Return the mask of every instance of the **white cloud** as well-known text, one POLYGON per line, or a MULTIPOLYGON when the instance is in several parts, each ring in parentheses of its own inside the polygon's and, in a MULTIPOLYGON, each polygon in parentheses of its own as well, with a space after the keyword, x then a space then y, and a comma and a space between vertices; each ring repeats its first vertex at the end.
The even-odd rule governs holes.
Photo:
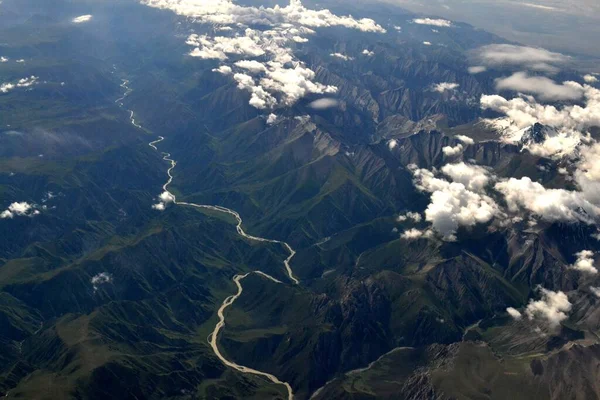
POLYGON ((19 59, 15 61, 18 63, 25 63, 25 60, 23 59, 19 59))
POLYGON ((166 205, 163 203, 159 203, 152 205, 152 208, 159 211, 164 211, 166 209, 166 205))
POLYGON ((0 63, 5 63, 9 61, 9 59, 5 57, 1 56, 3 57, 0 57, 0 63))
POLYGON ((417 18, 419 19, 413 19, 413 22, 417 24, 434 26, 439 27, 450 27, 452 26, 452 22, 447 20, 441 19, 421 18, 417 18))
POLYGON ((91 278, 91 283, 93 287, 94 291, 97 291, 100 285, 110 283, 114 280, 113 279, 112 275, 106 272, 103 272, 96 275, 91 278))
POLYGON ((568 318, 567 313, 571 310, 572 306, 566 294, 562 292, 556 292, 539 287, 542 297, 542 299, 535 301, 532 298, 526 308, 525 313, 530 320, 539 319, 545 320, 551 328, 555 328, 559 326, 562 321, 568 318))
POLYGON ((35 76, 29 76, 31 77, 19 79, 15 86, 19 87, 29 87, 37 83, 37 82, 39 78, 35 76))
POLYGON ((576 262, 573 264, 572 268, 584 273, 593 274, 599 273, 598 272, 594 265, 594 252, 587 250, 582 251, 575 254, 577 258, 576 262))
POLYGON ((265 65, 255 60, 243 60, 235 63, 235 67, 236 66, 240 68, 248 70, 254 74, 263 73, 267 70, 265 65))
POLYGON ((551 52, 542 48, 538 48, 506 44, 494 44, 483 46, 476 51, 475 56, 482 65, 490 67, 502 67, 506 66, 513 67, 521 67, 532 70, 539 71, 555 72, 558 70, 557 66, 565 63, 569 58, 559 53, 551 52))
POLYGON ((468 68, 468 72, 473 75, 485 72, 487 71, 487 67, 483 66, 472 66, 468 68))
POLYGON ((444 82, 443 82, 435 85, 434 84, 433 90, 437 92, 442 93, 446 91, 452 91, 456 89, 460 86, 458 83, 444 82))
POLYGON ((36 84, 39 78, 35 76, 30 76, 32 77, 22 78, 15 82, 8 82, 0 84, 0 93, 7 93, 17 88, 26 88, 36 84))
POLYGON ((450 146, 446 146, 442 148, 442 150, 443 154, 447 157, 455 157, 462 153, 464 149, 463 145, 462 144, 458 144, 454 147, 450 146))
POLYGON ((430 231, 424 231, 413 228, 404 232, 400 235, 401 239, 408 240, 414 240, 419 239, 425 237, 429 237, 431 236, 429 232, 430 231))
POLYGON ((427 46, 431 46, 432 44, 432 43, 428 41, 424 41, 423 44, 427 46))
POLYGON ((88 15, 90 14, 86 15, 83 15, 76 17, 72 19, 72 22, 78 24, 84 23, 89 21, 92 19, 92 15, 88 15))
POLYGON ((420 213, 412 212, 408 212, 404 215, 401 215, 397 217, 397 221, 399 222, 403 222, 409 220, 409 219, 417 223, 422 221, 422 217, 420 213))
POLYGON ((581 85, 575 82, 565 82, 560 85, 547 77, 535 76, 530 76, 525 72, 518 72, 509 77, 498 79, 496 82, 496 90, 508 90, 536 95, 542 100, 577 100, 583 97, 584 89, 581 85))
POLYGON ((391 150, 393 150, 398 144, 397 140, 393 139, 392 139, 388 141, 388 148, 391 150))
POLYGON ((273 124, 277 121, 278 117, 276 114, 272 113, 268 115, 266 122, 268 125, 272 125, 273 124))
POLYGON ((355 59, 351 57, 341 53, 335 52, 337 53, 331 53, 330 56, 332 57, 341 59, 345 61, 349 61, 355 59))
POLYGON ((442 151, 445 156, 450 158, 455 157, 461 154, 464 150, 464 145, 474 145, 474 140, 466 136, 462 135, 458 135, 454 137, 463 143, 456 144, 455 146, 446 146, 442 148, 442 151))
POLYGON ((371 51, 367 49, 364 49, 362 52, 362 54, 368 57, 371 57, 375 55, 374 51, 371 51))
POLYGON ((234 76, 234 80, 238 82, 238 88, 249 91, 251 94, 251 98, 249 104, 256 108, 261 109, 269 108, 274 106, 277 102, 277 100, 261 86, 257 85, 253 77, 249 75, 241 73, 235 73, 234 76))
POLYGON ((206 35, 191 34, 186 41, 187 44, 195 47, 190 54, 192 57, 196 57, 204 59, 213 59, 224 60, 228 59, 228 55, 243 55, 257 57, 266 54, 266 50, 263 48, 258 31, 250 29, 245 29, 245 36, 232 37, 220 36, 212 38, 206 35))
POLYGON ((221 66, 212 70, 213 72, 217 72, 222 74, 225 75, 231 75, 233 72, 232 68, 228 66, 224 65, 221 66))
POLYGON ((249 73, 266 75, 252 85, 240 85, 251 93, 250 104, 258 108, 269 108, 281 104, 289 106, 308 93, 322 94, 335 92, 337 88, 314 82, 315 73, 295 58, 288 43, 303 43, 309 40, 301 36, 314 33, 313 28, 339 26, 366 32, 382 33, 386 30, 370 19, 356 19, 350 16, 338 16, 327 10, 311 10, 304 7, 299 0, 292 0, 287 7, 250 7, 238 5, 229 0, 141 0, 141 3, 152 7, 171 10, 180 15, 194 18, 196 22, 212 24, 227 25, 234 31, 246 28, 241 33, 230 32, 230 36, 190 35, 186 43, 194 47, 190 55, 198 58, 220 60, 224 62, 232 55, 242 55, 250 59, 258 57, 262 58, 251 65, 247 63, 234 66, 237 68, 252 67, 252 71, 245 69, 249 73), (265 25, 265 31, 246 27, 251 26, 265 25), (258 67, 259 62, 264 68, 258 67))
POLYGON ((0 219, 11 219, 17 216, 29 216, 31 217, 40 214, 39 210, 37 210, 35 205, 25 202, 15 202, 10 204, 8 208, 0 213, 0 219))
POLYGON ((10 83, 6 82, 8 83, 4 83, 0 84, 0 93, 7 93, 11 91, 15 88, 15 84, 10 83))
POLYGON ((600 210, 598 207, 587 200, 582 192, 570 191, 563 189, 547 189, 539 183, 533 181, 528 177, 524 177, 519 179, 513 178, 496 183, 495 189, 503 194, 509 209, 512 212, 526 211, 532 213, 544 220, 551 222, 583 222, 591 225, 598 217, 600 210))
POLYGON ((582 146, 579 150, 580 158, 576 165, 576 170, 574 174, 575 180, 581 190, 584 197, 594 204, 600 205, 600 164, 598 161, 600 158, 600 143, 595 143, 589 146, 582 146))
MULTIPOLYGON (((336 92, 337 88, 314 82, 315 73, 298 62, 291 63, 293 57, 289 48, 279 47, 277 38, 282 39, 274 30, 264 34, 256 30, 246 29, 245 36, 232 38, 218 37, 211 41, 207 36, 191 35, 188 39, 188 44, 198 46, 191 54, 203 58, 214 58, 225 61, 230 53, 254 57, 271 53, 272 60, 267 62, 260 62, 256 60, 242 60, 231 65, 245 72, 232 75, 238 83, 239 88, 251 92, 250 104, 255 107, 261 109, 274 107, 278 104, 290 105, 309 93, 319 94, 336 92), (262 75, 257 80, 247 74, 262 75)), ((218 72, 229 74, 231 66, 224 65, 219 68, 218 72)))
POLYGON ((588 74, 583 77, 583 78, 585 82, 591 84, 596 83, 598 82, 598 78, 594 75, 590 74, 588 74))
POLYGON ((475 143, 475 141, 471 138, 467 136, 463 135, 458 135, 454 136, 456 139, 467 145, 474 145, 475 143))
POLYGON ((338 107, 339 103, 340 102, 336 99, 330 98, 322 98, 324 99, 319 99, 312 102, 307 106, 311 108, 313 109, 320 110, 321 110, 338 107))
POLYGON ((447 240, 455 240, 456 230, 461 226, 470 227, 491 221, 495 216, 500 214, 499 208, 492 198, 479 191, 484 185, 485 177, 488 173, 485 169, 478 167, 469 172, 470 166, 460 163, 446 169, 447 174, 454 176, 462 182, 450 182, 444 179, 436 178, 433 172, 411 165, 417 189, 431 193, 431 200, 425 212, 426 221, 431 222, 433 229, 439 233, 447 240))
POLYGON ((600 90, 588 85, 583 85, 583 106, 577 105, 568 105, 560 107, 549 105, 540 104, 530 97, 519 97, 508 100, 498 95, 482 96, 481 101, 481 108, 490 109, 503 114, 507 116, 494 120, 487 120, 489 124, 499 129, 507 142, 518 142, 527 128, 531 127, 537 122, 551 129, 551 136, 546 141, 536 148, 530 149, 535 153, 545 156, 570 154, 580 142, 587 137, 582 133, 593 126, 600 126, 600 90))
POLYGON ((507 312, 513 319, 518 320, 522 319, 522 315, 519 311, 514 308, 510 307, 509 306, 506 310, 507 312))
POLYGON ((175 197, 170 193, 167 191, 165 191, 159 195, 158 199, 158 203, 153 205, 152 208, 159 211, 163 211, 166 209, 167 205, 174 202, 175 201, 175 197))
POLYGON ((442 167, 441 171, 455 182, 461 183, 468 189, 474 191, 483 191, 490 181, 490 176, 488 170, 482 167, 475 165, 466 164, 463 162, 455 164, 447 164, 442 167))

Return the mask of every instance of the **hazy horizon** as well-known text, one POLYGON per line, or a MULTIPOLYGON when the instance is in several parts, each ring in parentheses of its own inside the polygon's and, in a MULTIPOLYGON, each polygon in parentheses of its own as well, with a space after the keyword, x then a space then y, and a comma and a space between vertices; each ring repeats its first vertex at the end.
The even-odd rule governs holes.
POLYGON ((433 0, 426 3, 418 0, 381 0, 397 5, 413 12, 428 14, 468 23, 477 27, 499 35, 509 40, 531 45, 543 47, 564 53, 599 58, 600 54, 600 43, 590 39, 600 36, 600 3, 584 0, 571 0, 568 5, 557 0, 534 0, 523 2, 505 0, 501 1, 481 0, 433 0))

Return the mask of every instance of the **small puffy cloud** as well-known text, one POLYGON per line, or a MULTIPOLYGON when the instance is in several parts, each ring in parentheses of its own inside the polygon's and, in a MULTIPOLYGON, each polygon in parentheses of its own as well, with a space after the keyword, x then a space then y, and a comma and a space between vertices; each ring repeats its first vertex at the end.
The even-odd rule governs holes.
POLYGON ((0 219, 11 219, 18 216, 26 216, 31 217, 40 214, 40 211, 36 209, 35 205, 27 202, 15 202, 10 204, 8 208, 0 213, 0 219))
POLYGON ((238 82, 238 88, 249 91, 251 94, 251 98, 249 104, 256 108, 261 109, 272 107, 277 103, 276 99, 261 86, 257 85, 253 77, 249 75, 241 73, 235 73, 234 76, 234 80, 238 82))
POLYGON ((427 25, 439 27, 450 27, 452 26, 452 22, 447 20, 442 19, 420 18, 416 18, 418 19, 413 19, 413 23, 423 25, 427 25))
POLYGON ((458 135, 454 137, 463 143, 456 144, 455 146, 446 146, 442 148, 442 151, 445 156, 450 158, 455 157, 461 154, 464 150, 464 145, 470 145, 474 144, 474 140, 466 136, 462 135, 458 135))
POLYGON ((596 83, 598 82, 598 78, 594 75, 590 74, 588 74, 583 77, 583 78, 585 82, 591 84, 596 83))
POLYGON ((166 209, 166 205, 163 203, 159 203, 152 205, 152 208, 158 211, 164 211, 166 209))
POLYGON ((15 61, 18 63, 25 63, 25 59, 19 59, 15 61))
POLYGON ((522 67, 530 70, 552 72, 558 71, 557 65, 564 64, 569 58, 561 54, 538 48, 506 44, 494 44, 484 46, 475 51, 475 57, 483 66, 494 67, 502 67, 506 66, 513 67, 522 67))
POLYGON ((475 143, 475 141, 471 138, 467 136, 463 135, 458 135, 454 136, 456 139, 467 145, 474 145, 475 143))
POLYGON ((316 110, 322 110, 327 109, 334 108, 339 106, 339 102, 337 99, 329 98, 322 98, 324 99, 319 99, 312 102, 307 106, 309 107, 316 110))
POLYGON ((86 15, 82 15, 74 18, 72 20, 73 23, 79 24, 83 23, 88 22, 92 19, 92 15, 88 15, 90 14, 86 15))
POLYGON ((452 91, 457 89, 460 85, 457 83, 446 82, 442 82, 435 85, 434 84, 433 90, 437 92, 442 93, 448 91, 452 91))
POLYGON ((522 319, 522 315, 519 311, 512 307, 508 307, 506 310, 506 311, 512 318, 516 320, 520 320, 522 319))
POLYGON ((106 272, 103 272, 96 275, 91 278, 91 283, 95 292, 96 291, 98 290, 100 285, 110 283, 114 280, 113 279, 112 275, 106 272))
POLYGON ((213 72, 217 72, 222 74, 225 75, 231 75, 233 72, 231 67, 229 66, 223 65, 219 67, 212 70, 213 72))
POLYGON ((563 320, 568 318, 567 313, 572 309, 572 304, 570 303, 566 294, 562 292, 556 292, 539 287, 542 298, 536 301, 532 299, 530 301, 526 308, 525 313, 529 320, 540 319, 546 321, 551 328, 557 328, 563 320))
POLYGON ((335 53, 331 53, 330 56, 336 58, 343 59, 341 60, 348 61, 353 60, 353 58, 342 53, 337 52, 335 53))
POLYGON ((362 54, 368 57, 371 57, 375 55, 374 51, 371 51, 367 49, 364 49, 362 52, 362 54))
POLYGON ((417 223, 422 221, 422 217, 420 213, 412 212, 407 212, 406 214, 398 216, 397 219, 398 222, 403 222, 409 220, 411 220, 417 223))
POLYGON ((159 211, 164 211, 166 208, 168 204, 173 203, 175 202, 175 198, 170 192, 166 191, 165 191, 159 195, 158 199, 158 203, 153 205, 152 208, 159 211))
POLYGON ((11 91, 16 87, 15 84, 10 83, 6 82, 8 83, 4 83, 0 84, 0 93, 7 93, 11 91))
POLYGON ((273 124, 277 121, 278 117, 276 114, 272 113, 268 115, 266 122, 268 125, 272 125, 273 124))
POLYGON ((432 44, 432 43, 428 41, 424 41, 423 44, 426 46, 431 46, 432 44))
POLYGON ((305 38, 304 38, 300 36, 294 35, 296 36, 292 36, 292 40, 297 43, 305 43, 309 41, 309 39, 305 38))
POLYGON ((447 164, 442 167, 441 171, 455 182, 461 183, 468 189, 474 191, 483 191, 490 181, 490 176, 488 170, 482 167, 475 165, 466 164, 463 162, 455 164, 447 164))
POLYGON ((0 84, 0 93, 8 93, 13 90, 17 88, 27 88, 37 84, 39 78, 35 76, 25 77, 14 82, 8 82, 0 84))
POLYGON ((257 61, 253 60, 243 60, 236 62, 235 65, 240 68, 248 70, 253 73, 258 74, 256 73, 266 72, 267 69, 265 65, 257 61))
POLYGON ((398 144, 397 140, 393 139, 392 139, 388 141, 388 148, 391 150, 393 150, 398 144))
POLYGON ((446 165, 446 175, 457 178, 460 182, 450 181, 436 177, 433 172, 411 165, 415 185, 419 190, 431 193, 430 203, 425 212, 425 219, 432 224, 433 229, 440 234, 447 240, 455 240, 456 230, 461 226, 470 227, 491 221, 495 216, 501 214, 500 209, 493 199, 485 194, 481 189, 487 184, 488 174, 487 170, 478 167, 468 171, 473 167, 462 164, 446 165))
POLYGON ((594 252, 587 250, 582 251, 575 254, 577 258, 576 262, 572 266, 572 268, 581 272, 591 274, 597 274, 598 272, 594 265, 594 252))
POLYGON ((487 71, 487 67, 483 66, 472 66, 468 68, 468 72, 473 75, 482 73, 486 71, 487 71))
POLYGON ((416 240, 425 237, 430 237, 429 231, 425 231, 413 228, 404 232, 400 235, 401 239, 408 240, 416 240))
POLYGON ((257 57, 264 55, 266 52, 262 45, 258 32, 247 28, 244 36, 229 37, 225 36, 219 36, 212 38, 206 35, 191 34, 186 41, 187 44, 196 47, 190 52, 190 56, 205 59, 213 59, 224 60, 228 59, 228 55, 243 55, 257 57))
POLYGON ((446 146, 442 148, 442 151, 445 156, 450 158, 455 157, 463 153, 464 148, 462 144, 458 144, 455 146, 446 146))
POLYGON ((0 59, 0 63, 5 63, 9 61, 9 59, 5 57, 1 56, 0 59))
POLYGON ((282 68, 280 64, 275 65, 271 64, 271 68, 267 72, 267 77, 260 80, 260 82, 263 88, 269 92, 280 93, 283 95, 283 103, 288 106, 293 104, 306 95, 310 93, 315 94, 329 94, 336 93, 337 89, 335 86, 325 85, 313 81, 315 74, 312 70, 299 65, 292 69, 282 68))
POLYGON ((162 193, 161 194, 159 197, 160 201, 167 203, 167 204, 175 201, 175 198, 170 192, 166 191, 162 193))
POLYGON ((37 82, 39 78, 35 76, 32 75, 32 76, 25 78, 20 79, 16 84, 17 87, 29 87, 37 83, 37 82))
POLYGON ((559 84, 546 77, 534 76, 530 76, 525 72, 518 72, 509 77, 498 79, 496 82, 496 90, 508 90, 536 95, 542 100, 577 100, 582 98, 584 93, 584 88, 576 82, 566 82, 559 84))

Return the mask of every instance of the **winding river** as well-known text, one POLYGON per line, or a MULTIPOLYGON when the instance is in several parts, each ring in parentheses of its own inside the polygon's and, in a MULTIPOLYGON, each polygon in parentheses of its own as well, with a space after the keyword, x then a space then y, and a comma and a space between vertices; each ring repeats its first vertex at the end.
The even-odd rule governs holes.
MULTIPOLYGON (((223 364, 240 372, 263 377, 276 384, 285 386, 288 394, 288 400, 293 400, 294 396, 293 391, 289 383, 282 381, 275 376, 271 374, 240 365, 226 359, 221 352, 218 346, 218 340, 219 334, 225 326, 225 311, 234 304, 237 299, 242 295, 243 291, 242 281, 249 276, 254 274, 278 284, 284 283, 271 276, 261 271, 254 271, 244 274, 238 274, 233 277, 233 281, 237 288, 237 293, 226 298, 221 305, 217 313, 219 320, 208 340, 213 351, 223 364)), ((289 252, 289 256, 284 261, 284 265, 289 279, 294 285, 298 285, 299 281, 294 275, 290 263, 293 258, 296 254, 295 250, 286 242, 258 237, 247 234, 243 229, 243 221, 239 213, 233 210, 220 206, 206 205, 177 201, 175 195, 168 190, 169 187, 174 179, 172 173, 177 164, 171 157, 170 153, 162 152, 163 160, 169 162, 170 166, 167 171, 168 180, 162 187, 164 192, 168 193, 173 204, 180 206, 184 206, 211 210, 228 214, 234 217, 237 221, 236 229, 239 235, 249 240, 260 242, 272 243, 281 245, 289 252)), ((123 100, 133 91, 128 87, 129 81, 124 79, 121 87, 126 90, 123 96, 115 101, 125 110, 123 100)), ((163 141, 165 137, 159 136, 157 140, 151 141, 148 145, 156 151, 159 151, 157 144, 163 141)), ((127 110, 130 114, 130 121, 133 126, 142 129, 142 126, 136 123, 133 110, 127 110)))

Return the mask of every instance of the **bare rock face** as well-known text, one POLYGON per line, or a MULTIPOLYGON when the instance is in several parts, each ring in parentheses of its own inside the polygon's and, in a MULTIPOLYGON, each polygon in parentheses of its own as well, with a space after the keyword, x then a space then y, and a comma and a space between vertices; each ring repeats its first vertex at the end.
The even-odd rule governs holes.
POLYGON ((564 399, 581 400, 597 399, 600 398, 600 345, 594 345, 587 347, 579 345, 574 345, 569 348, 552 355, 548 359, 537 364, 534 370, 542 375, 544 381, 548 386, 552 400, 560 400, 564 399))

